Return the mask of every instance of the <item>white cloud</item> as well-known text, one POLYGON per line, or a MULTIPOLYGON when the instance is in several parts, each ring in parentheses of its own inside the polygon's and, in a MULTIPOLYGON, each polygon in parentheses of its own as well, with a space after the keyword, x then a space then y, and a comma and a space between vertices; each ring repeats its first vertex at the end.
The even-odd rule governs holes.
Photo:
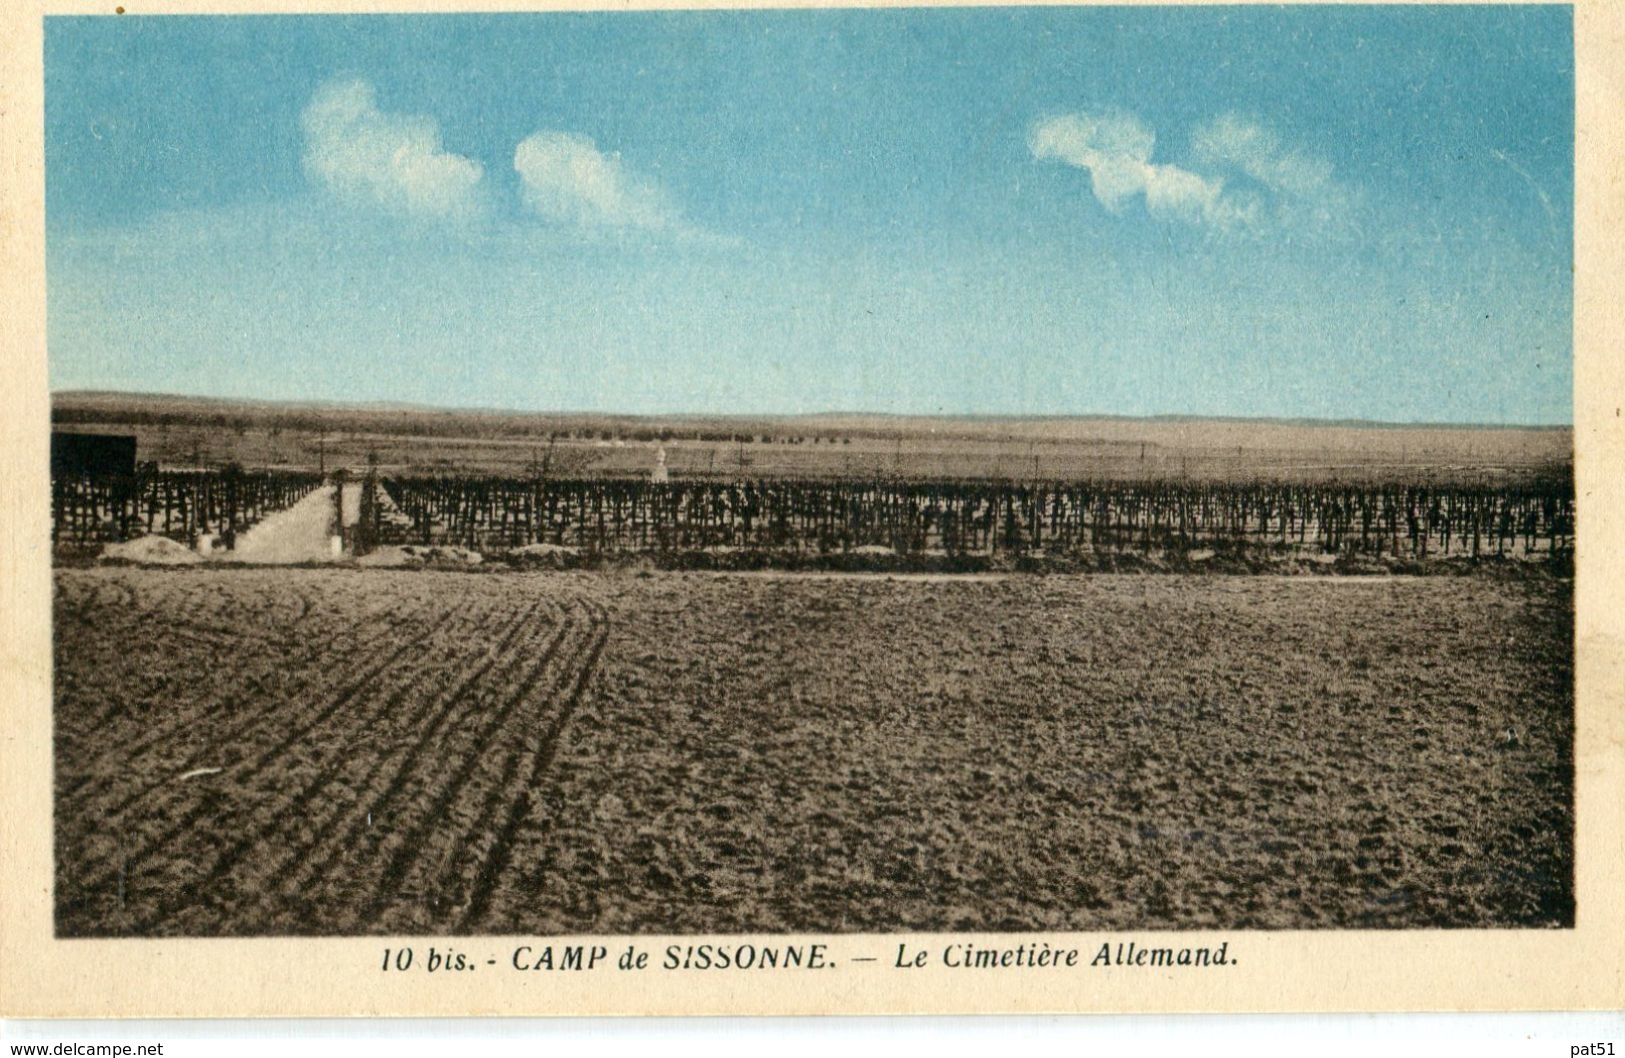
POLYGON ((1201 124, 1192 135, 1192 155, 1200 165, 1233 171, 1256 183, 1267 197, 1269 222, 1278 230, 1328 237, 1358 233, 1361 217, 1356 193, 1335 178, 1332 164, 1286 145, 1276 133, 1260 124, 1231 113, 1201 124))
POLYGON ((1155 134, 1132 115, 1112 112, 1100 113, 1081 112, 1048 118, 1034 126, 1028 143, 1035 159, 1059 161, 1089 172, 1094 195, 1109 211, 1120 212, 1135 198, 1144 197, 1148 211, 1161 218, 1228 228, 1249 223, 1257 206, 1244 197, 1227 195, 1223 181, 1172 165, 1153 163, 1155 134))
POLYGON ((514 167, 521 180, 524 205, 544 219, 587 227, 635 228, 654 231, 683 232, 688 227, 660 187, 629 169, 616 153, 604 153, 587 137, 569 132, 539 131, 523 140, 515 150, 514 167))
POLYGON ((1234 115, 1225 115, 1200 124, 1192 136, 1189 166, 1154 163, 1155 134, 1134 116, 1115 112, 1083 112, 1048 118, 1034 126, 1030 139, 1031 152, 1038 159, 1060 161, 1089 172, 1095 197, 1108 209, 1121 212, 1133 199, 1143 196, 1148 211, 1156 217, 1225 230, 1327 232, 1352 221, 1354 199, 1350 191, 1335 180, 1331 163, 1286 146, 1277 134, 1262 125, 1234 115))
POLYGON ((1334 188, 1330 163, 1310 157, 1284 146, 1277 135, 1269 129, 1235 115, 1225 115, 1200 125, 1192 136, 1192 149, 1197 160, 1205 164, 1236 169, 1274 191, 1301 198, 1311 198, 1321 196, 1334 188))
POLYGON ((392 212, 422 216, 451 217, 469 215, 478 210, 483 168, 478 162, 443 150, 438 124, 430 117, 386 113, 378 109, 374 87, 363 80, 332 82, 319 89, 303 113, 305 140, 304 166, 313 179, 332 192, 348 200, 364 202, 392 212))

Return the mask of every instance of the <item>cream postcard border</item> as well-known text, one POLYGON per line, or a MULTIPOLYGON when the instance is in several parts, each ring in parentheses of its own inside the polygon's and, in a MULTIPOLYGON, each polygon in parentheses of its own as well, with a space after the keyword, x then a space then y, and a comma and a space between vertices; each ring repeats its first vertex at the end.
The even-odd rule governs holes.
MULTIPOLYGON (((621 972, 612 961, 631 942, 658 953, 665 938, 580 938, 609 949, 612 967, 588 973, 385 974, 379 968, 385 947, 436 945, 506 959, 514 947, 539 938, 412 938, 216 940, 55 940, 52 929, 51 584, 47 465, 49 422, 45 335, 42 17, 48 14, 115 14, 113 2, 7 0, 0 18, 0 401, 0 900, 0 1016, 94 1017, 555 1014, 1346 1011, 1619 1009, 1625 1006, 1625 539, 1625 281, 1625 3, 1585 0, 1574 4, 1576 107, 1574 400, 1577 498, 1577 922, 1573 930, 1128 933, 1041 935, 1090 956, 1104 942, 1228 944, 1236 965, 1202 969, 1087 968, 1058 972, 895 969, 896 946, 941 948, 953 938, 993 944, 996 935, 837 935, 803 939, 827 942, 835 969, 809 972, 621 972)), ((533 10, 734 6, 712 3, 455 0, 121 0, 131 15, 533 10)))

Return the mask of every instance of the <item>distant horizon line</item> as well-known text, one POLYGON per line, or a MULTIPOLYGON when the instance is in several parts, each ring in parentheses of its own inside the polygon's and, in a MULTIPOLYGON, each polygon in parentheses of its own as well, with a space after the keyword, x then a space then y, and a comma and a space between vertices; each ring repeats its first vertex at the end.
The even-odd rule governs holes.
POLYGON ((1573 430, 1574 422, 1546 423, 1516 423, 1481 421, 1408 421, 1342 417, 1152 413, 1141 414, 1102 412, 1054 413, 935 413, 840 410, 807 412, 632 412, 592 410, 547 410, 475 406, 437 405, 406 401, 362 401, 312 398, 294 399, 239 397, 130 390, 77 388, 49 391, 53 406, 59 398, 125 398, 187 401, 207 404, 336 410, 416 412, 449 415, 463 414, 547 418, 602 418, 652 421, 667 420, 803 421, 825 419, 936 420, 966 422, 1055 422, 1103 420, 1120 422, 1252 424, 1331 428, 1500 430, 1544 431, 1573 430))

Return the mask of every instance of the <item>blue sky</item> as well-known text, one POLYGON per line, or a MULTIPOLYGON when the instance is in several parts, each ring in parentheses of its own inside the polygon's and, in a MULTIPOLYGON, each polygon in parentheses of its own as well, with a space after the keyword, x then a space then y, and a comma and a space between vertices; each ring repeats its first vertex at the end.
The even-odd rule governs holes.
POLYGON ((1060 8, 321 17, 51 17, 46 30, 48 345, 52 387, 552 410, 785 413, 833 410, 965 414, 1199 414, 1527 423, 1571 421, 1572 18, 1568 7, 1324 8, 1060 8))

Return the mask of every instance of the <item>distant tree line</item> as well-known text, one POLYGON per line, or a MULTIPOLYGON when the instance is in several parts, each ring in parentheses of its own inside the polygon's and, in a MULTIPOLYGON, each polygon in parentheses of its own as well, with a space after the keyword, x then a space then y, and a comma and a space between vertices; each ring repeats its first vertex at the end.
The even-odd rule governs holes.
POLYGON ((263 408, 247 405, 226 410, 215 405, 169 404, 134 400, 121 406, 57 404, 51 418, 58 425, 113 425, 229 431, 241 434, 251 429, 279 435, 285 432, 323 433, 330 432, 395 434, 404 436, 491 439, 525 438, 540 441, 625 441, 646 443, 688 441, 703 443, 755 444, 850 444, 853 435, 790 433, 759 426, 746 430, 710 425, 653 425, 642 419, 545 417, 513 414, 422 411, 390 411, 263 408))

